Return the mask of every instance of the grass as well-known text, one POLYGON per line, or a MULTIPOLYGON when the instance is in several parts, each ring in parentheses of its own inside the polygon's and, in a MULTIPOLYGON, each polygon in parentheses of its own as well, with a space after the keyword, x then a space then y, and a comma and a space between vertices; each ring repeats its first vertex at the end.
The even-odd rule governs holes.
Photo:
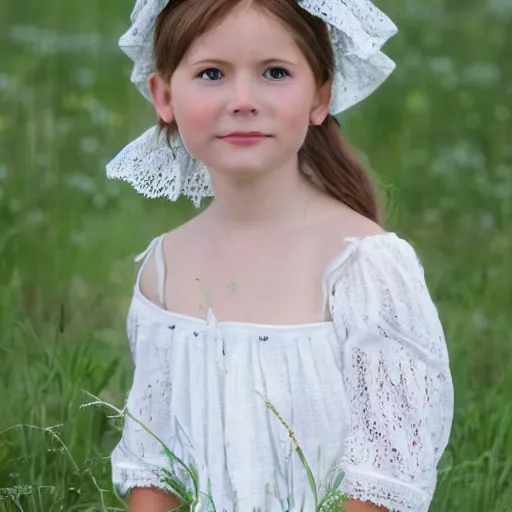
MULTIPOLYGON (((129 63, 116 48, 116 40, 127 24, 132 2, 92 0, 71 5, 62 0, 7 2, 0 5, 0 224, 0 511, 35 512, 125 510, 123 502, 112 492, 108 456, 120 434, 120 424, 101 409, 82 409, 85 389, 111 403, 122 405, 133 371, 123 329, 134 273, 132 258, 154 236, 185 220, 193 211, 185 200, 173 205, 136 196, 126 185, 105 180, 104 163, 123 145, 155 121, 150 107, 128 83, 129 63)), ((386 49, 398 64, 397 72, 375 95, 340 118, 345 131, 372 166, 389 203, 388 227, 413 241, 425 265, 428 282, 445 326, 456 392, 456 416, 450 446, 442 460, 433 512, 504 512, 512 509, 512 328, 508 315, 512 306, 512 229, 512 130, 510 96, 512 73, 509 52, 512 42, 512 10, 508 1, 398 0, 386 8, 401 30, 386 49)))

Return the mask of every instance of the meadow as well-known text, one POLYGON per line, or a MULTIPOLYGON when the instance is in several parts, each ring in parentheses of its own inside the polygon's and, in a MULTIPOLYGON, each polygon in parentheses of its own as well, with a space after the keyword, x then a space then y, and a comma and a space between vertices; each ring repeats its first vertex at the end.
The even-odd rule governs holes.
MULTIPOLYGON (((126 510, 111 488, 109 455, 120 434, 120 422, 110 418, 108 409, 79 407, 88 401, 86 391, 121 407, 131 381, 132 364, 125 336, 125 318, 136 269, 132 259, 152 238, 194 215, 192 207, 185 199, 176 204, 139 197, 128 185, 106 179, 104 165, 122 146, 156 121, 151 105, 129 84, 130 62, 117 48, 117 40, 128 24, 133 1, 2 0, 0 10, 0 511, 51 512, 126 510)), ((456 393, 456 414, 450 445, 441 462, 433 512, 512 512, 512 322, 509 316, 512 305, 512 5, 510 0, 396 0, 388 5, 378 2, 401 29, 385 50, 398 64, 396 72, 377 93, 339 118, 344 131, 373 171, 387 203, 387 227, 413 242, 425 266, 427 280, 445 327, 456 393)))

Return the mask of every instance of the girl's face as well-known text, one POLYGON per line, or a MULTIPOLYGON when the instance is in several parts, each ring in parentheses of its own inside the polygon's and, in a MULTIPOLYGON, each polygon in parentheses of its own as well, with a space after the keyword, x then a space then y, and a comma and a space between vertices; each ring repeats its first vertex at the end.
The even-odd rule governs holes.
POLYGON ((248 176, 298 164, 297 154, 305 139, 309 124, 320 124, 329 112, 330 84, 318 89, 311 69, 305 57, 284 26, 265 12, 250 6, 234 11, 215 29, 197 39, 172 76, 169 86, 156 73, 151 77, 150 86, 158 115, 166 122, 176 121, 182 139, 189 152, 196 158, 204 162, 211 171, 228 175, 248 176), (231 143, 224 137, 235 132, 261 132, 264 136, 255 143, 240 145, 231 143))

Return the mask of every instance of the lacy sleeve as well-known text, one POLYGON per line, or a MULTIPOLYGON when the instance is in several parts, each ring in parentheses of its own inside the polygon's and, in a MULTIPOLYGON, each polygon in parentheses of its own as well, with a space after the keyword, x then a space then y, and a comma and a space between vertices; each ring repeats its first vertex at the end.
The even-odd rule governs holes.
MULTIPOLYGON (((167 370, 167 356, 157 344, 147 342, 161 335, 150 321, 137 313, 132 306, 128 315, 128 338, 135 366, 133 381, 125 406, 127 411, 165 442, 169 441, 171 380, 167 370)), ((163 452, 162 445, 136 421, 129 416, 125 416, 122 437, 111 456, 113 486, 123 495, 138 487, 150 487, 169 490, 163 481, 163 469, 169 469, 169 462, 163 452)))
POLYGON ((399 512, 424 512, 428 510, 435 489, 438 462, 448 442, 453 414, 453 390, 447 350, 442 326, 426 285, 422 266, 413 248, 403 239, 389 236, 354 241, 355 249, 333 282, 331 312, 339 336, 342 340, 345 383, 350 407, 349 430, 340 467, 345 474, 341 489, 349 498, 368 502, 399 512))

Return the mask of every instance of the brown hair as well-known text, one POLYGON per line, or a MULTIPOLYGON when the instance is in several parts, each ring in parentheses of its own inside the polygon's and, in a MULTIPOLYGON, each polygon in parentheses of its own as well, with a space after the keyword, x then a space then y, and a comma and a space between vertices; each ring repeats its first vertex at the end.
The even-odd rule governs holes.
MULTIPOLYGON (((327 193, 359 213, 376 222, 381 223, 381 214, 378 198, 368 171, 357 158, 340 132, 340 126, 336 118, 329 114, 321 125, 310 126, 304 143, 299 152, 299 161, 302 169, 308 168, 313 174, 314 180, 327 193)), ((168 81, 196 38, 218 26, 243 0, 170 0, 156 20, 154 46, 156 69, 168 81)), ((297 0, 251 0, 255 7, 260 7, 273 16, 286 26, 310 65, 319 87, 332 80, 334 73, 334 55, 326 23, 300 7, 297 0)), ((160 130, 166 130, 168 139, 177 131, 176 122, 169 124, 159 119, 160 130)))

